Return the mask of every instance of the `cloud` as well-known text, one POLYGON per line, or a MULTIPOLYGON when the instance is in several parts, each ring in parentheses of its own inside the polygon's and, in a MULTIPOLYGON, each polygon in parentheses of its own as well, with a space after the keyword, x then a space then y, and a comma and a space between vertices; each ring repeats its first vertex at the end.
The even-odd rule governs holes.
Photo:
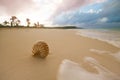
POLYGON ((90 14, 96 13, 97 14, 101 12, 102 10, 103 9, 95 10, 91 9, 86 12, 87 13, 92 13, 90 14))
POLYGON ((79 25, 86 26, 97 26, 98 24, 99 28, 101 26, 115 26, 113 25, 118 26, 120 23, 120 14, 119 16, 120 10, 120 4, 119 6, 120 2, 117 0, 110 0, 104 3, 100 3, 100 4, 98 3, 91 6, 87 6, 86 4, 86 7, 90 7, 92 8, 87 8, 87 10, 82 8, 82 10, 86 10, 85 11, 81 11, 81 8, 78 8, 78 9, 67 12, 63 12, 63 13, 59 15, 54 19, 54 23, 52 24, 59 24, 63 25, 68 24, 78 25, 81 26, 79 25), (99 8, 96 8, 97 5, 103 5, 99 8))
POLYGON ((98 19, 102 19, 100 17, 102 12, 101 9, 95 10, 91 9, 87 11, 82 11, 78 9, 78 10, 71 11, 62 13, 63 14, 59 15, 54 19, 53 24, 56 24, 57 23, 62 25, 67 24, 74 24, 72 25, 76 24, 87 23, 95 24, 94 23, 98 22, 98 19))
POLYGON ((13 15, 18 12, 22 12, 20 11, 24 9, 24 8, 31 7, 33 5, 33 1, 31 0, 0 0, 0 8, 4 9, 7 14, 13 15))
POLYGON ((90 4, 101 3, 107 1, 105 0, 62 0, 61 4, 58 5, 58 9, 57 7, 55 14, 54 12, 54 18, 57 14, 58 15, 63 12, 65 12, 76 9, 83 6, 90 4))
POLYGON ((114 0, 110 1, 110 2, 105 4, 103 8, 103 12, 102 13, 103 17, 108 17, 109 18, 109 22, 120 22, 120 1, 116 0, 114 0))
POLYGON ((108 20, 108 18, 106 17, 104 17, 100 19, 97 21, 101 23, 106 23, 108 20))
POLYGON ((103 11, 101 10, 103 9, 96 9, 98 10, 90 9, 88 11, 84 11, 80 10, 79 13, 86 13, 93 14, 97 14, 103 11))

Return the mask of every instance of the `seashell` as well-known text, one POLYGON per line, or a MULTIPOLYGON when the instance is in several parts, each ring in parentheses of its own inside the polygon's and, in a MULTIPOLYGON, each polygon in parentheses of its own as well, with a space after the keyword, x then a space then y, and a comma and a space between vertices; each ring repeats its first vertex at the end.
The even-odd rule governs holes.
POLYGON ((49 48, 47 44, 48 43, 46 43, 43 41, 38 41, 40 42, 35 43, 32 49, 34 50, 32 50, 33 56, 38 56, 42 58, 48 57, 47 56, 49 53, 49 48))

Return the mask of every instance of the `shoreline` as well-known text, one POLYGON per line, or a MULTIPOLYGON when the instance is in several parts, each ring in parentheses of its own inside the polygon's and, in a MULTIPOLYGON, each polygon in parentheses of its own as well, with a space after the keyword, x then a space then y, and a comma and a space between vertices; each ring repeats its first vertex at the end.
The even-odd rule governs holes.
POLYGON ((70 30, 64 29, 40 29, 42 30, 36 29, 26 29, 28 28, 23 29, 21 28, 17 29, 11 28, 10 30, 5 28, 0 28, 0 37, 1 35, 0 44, 0 64, 1 62, 0 69, 0 75, 1 73, 0 79, 3 80, 27 80, 25 79, 34 80, 56 80, 59 67, 60 64, 63 59, 68 59, 77 62, 77 63, 82 65, 82 67, 88 71, 93 73, 97 73, 96 69, 95 69, 88 64, 84 62, 84 58, 87 57, 91 57, 98 61, 103 66, 109 70, 113 73, 120 75, 119 69, 120 65, 120 62, 115 59, 116 58, 111 55, 105 54, 97 54, 98 52, 89 51, 92 49, 103 51, 108 51, 114 54, 118 52, 120 49, 120 48, 115 47, 112 45, 98 40, 85 37, 79 35, 75 35, 77 30, 68 29, 70 30), (40 40, 44 40, 47 44, 48 43, 50 49, 50 53, 46 59, 45 60, 37 58, 32 57, 32 47, 35 42, 40 40))

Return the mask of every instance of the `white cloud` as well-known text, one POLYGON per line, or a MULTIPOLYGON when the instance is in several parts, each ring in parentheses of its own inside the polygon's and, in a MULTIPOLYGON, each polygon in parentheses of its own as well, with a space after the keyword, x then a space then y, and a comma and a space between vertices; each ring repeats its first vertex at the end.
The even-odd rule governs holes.
POLYGON ((100 13, 102 10, 103 9, 93 10, 95 9, 90 9, 87 11, 81 11, 80 9, 79 13, 85 13, 96 14, 100 13))
POLYGON ((20 12, 24 9, 28 10, 26 9, 34 5, 33 1, 31 0, 0 0, 0 7, 4 8, 4 9, 8 15, 14 15, 19 12, 20 12))
MULTIPOLYGON (((44 23, 48 23, 48 20, 50 16, 54 13, 57 7, 62 1, 63 0, 11 0, 11 4, 9 1, 10 0, 1 0, 0 3, 0 16, 5 16, 10 18, 10 16, 14 15, 20 19, 23 25, 24 23, 25 25, 26 18, 30 18, 33 23, 38 21, 43 24, 44 23)), ((9 19, 4 18, 3 17, 1 21, 0 19, 0 22, 2 22, 6 19, 7 20, 9 19)))
POLYGON ((105 23, 109 20, 108 19, 107 17, 102 17, 104 18, 99 19, 98 22, 105 23))
POLYGON ((90 14, 95 13, 99 13, 103 10, 101 9, 97 10, 91 9, 86 12, 88 13, 92 13, 90 14))
POLYGON ((93 1, 96 3, 102 3, 108 0, 90 0, 93 1))
MULTIPOLYGON (((74 10, 83 6, 85 6, 91 4, 102 3, 106 1, 107 0, 62 0, 62 1, 57 7, 57 8, 52 17, 54 18, 56 16, 64 12, 65 12, 69 11, 74 10)), ((90 11, 91 13, 94 11, 90 11)))
POLYGON ((91 9, 87 12, 90 13, 95 13, 97 12, 92 9, 91 9))

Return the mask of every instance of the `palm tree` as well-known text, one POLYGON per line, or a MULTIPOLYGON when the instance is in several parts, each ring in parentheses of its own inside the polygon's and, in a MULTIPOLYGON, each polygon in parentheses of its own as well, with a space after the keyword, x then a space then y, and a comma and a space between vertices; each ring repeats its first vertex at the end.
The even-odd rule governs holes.
POLYGON ((15 20, 18 18, 15 16, 11 16, 10 21, 11 19, 11 27, 15 26, 15 20))
POLYGON ((28 18, 26 19, 27 25, 28 28, 30 25, 30 19, 28 18))
POLYGON ((21 21, 19 20, 16 21, 16 26, 20 26, 19 25, 21 21))
POLYGON ((38 24, 34 23, 34 27, 37 27, 37 25, 38 24))
POLYGON ((6 27, 8 23, 9 25, 9 22, 5 20, 4 22, 3 22, 6 27))

